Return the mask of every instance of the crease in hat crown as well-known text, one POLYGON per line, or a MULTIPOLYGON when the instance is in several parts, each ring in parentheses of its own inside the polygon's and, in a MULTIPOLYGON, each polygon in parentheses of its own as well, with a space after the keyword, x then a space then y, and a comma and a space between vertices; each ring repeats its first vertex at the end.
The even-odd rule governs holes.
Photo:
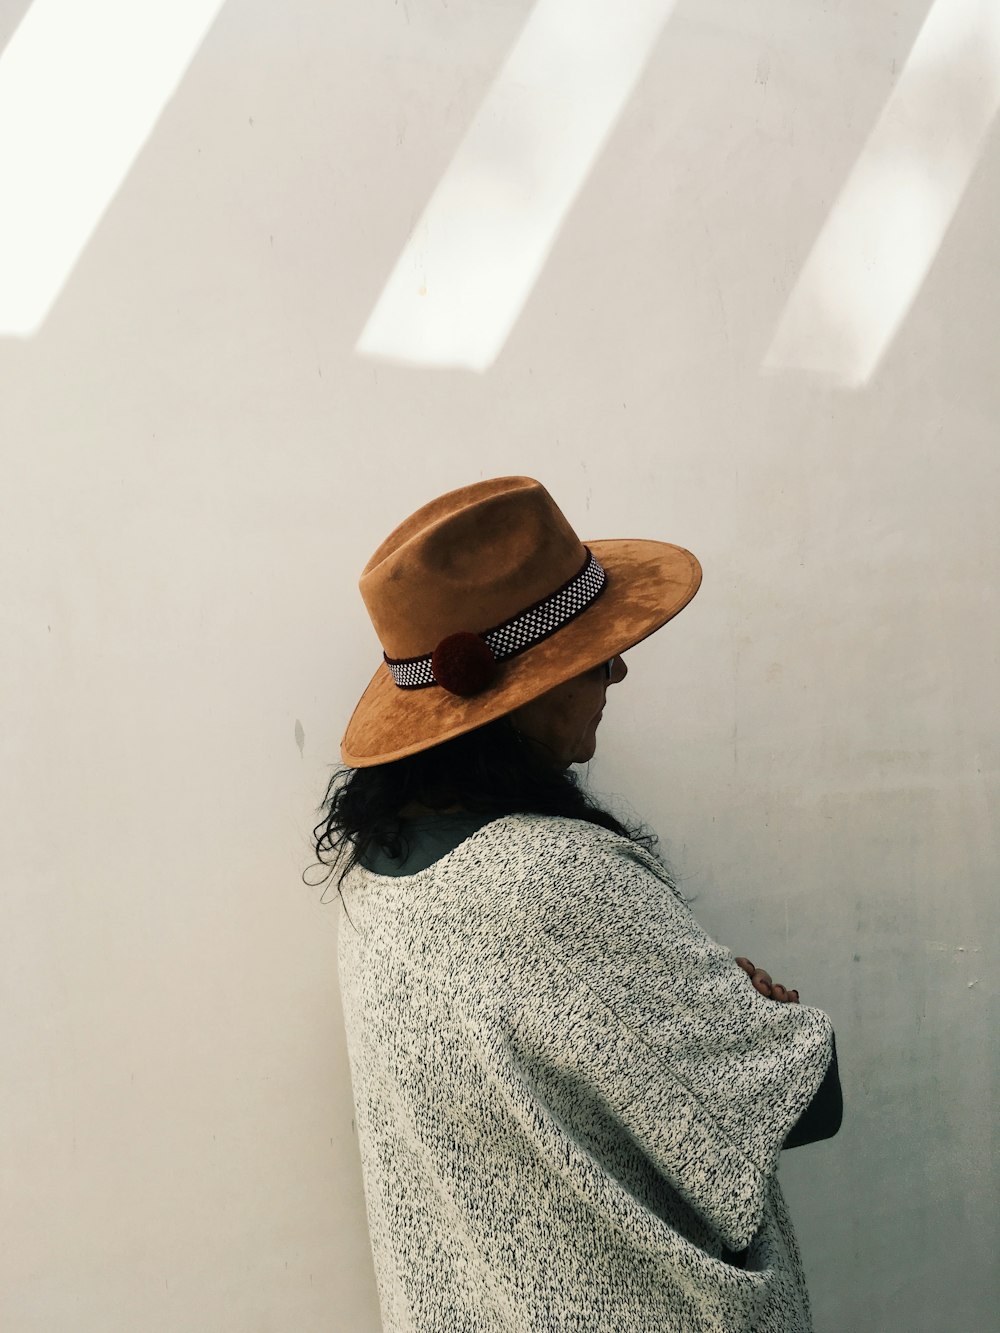
POLYGON ((410 659, 433 653, 442 640, 459 633, 480 634, 518 615, 527 607, 547 597, 578 574, 588 552, 544 486, 533 478, 511 476, 475 483, 442 495, 415 511, 390 534, 372 556, 358 581, 362 597, 387 658, 410 659))

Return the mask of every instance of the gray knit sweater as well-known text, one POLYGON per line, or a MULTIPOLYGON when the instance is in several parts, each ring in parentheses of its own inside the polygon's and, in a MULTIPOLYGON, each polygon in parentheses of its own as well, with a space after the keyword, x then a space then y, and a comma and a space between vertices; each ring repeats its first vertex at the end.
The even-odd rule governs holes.
POLYGON ((807 1333, 812 1322, 799 1252, 776 1175, 782 1142, 823 1080, 832 1052, 833 1025, 818 1008, 774 1003, 758 994, 730 953, 705 934, 653 855, 600 826, 560 817, 521 814, 497 818, 418 874, 390 878, 356 865, 344 879, 339 938, 339 973, 369 1226, 384 1333, 807 1333), (746 1269, 724 1262, 727 1252, 748 1248, 746 1269))

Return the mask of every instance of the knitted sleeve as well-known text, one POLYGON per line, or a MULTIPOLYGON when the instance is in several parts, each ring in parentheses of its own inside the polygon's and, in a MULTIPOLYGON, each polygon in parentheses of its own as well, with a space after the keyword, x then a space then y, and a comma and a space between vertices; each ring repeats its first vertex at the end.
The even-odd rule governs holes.
POLYGON ((760 1226, 767 1188, 784 1141, 822 1083, 831 1061, 834 1029, 826 1013, 806 1005, 779 1004, 758 994, 730 951, 711 939, 669 884, 654 857, 611 834, 607 839, 581 838, 578 857, 571 844, 521 891, 525 927, 535 941, 518 1010, 516 1045, 535 1069, 549 1062, 580 1088, 581 1097, 598 1100, 683 1198, 733 1251, 744 1249, 760 1226), (557 1026, 550 1019, 557 1010, 564 1016, 557 1026))

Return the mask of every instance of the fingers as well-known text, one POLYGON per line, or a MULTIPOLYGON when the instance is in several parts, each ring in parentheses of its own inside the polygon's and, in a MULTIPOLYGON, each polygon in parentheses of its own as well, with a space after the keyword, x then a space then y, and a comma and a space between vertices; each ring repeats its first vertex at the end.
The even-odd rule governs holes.
POLYGON ((771 998, 771 977, 764 969, 758 968, 754 972, 750 978, 756 990, 765 997, 771 998))
POLYGON ((770 996, 770 977, 764 970, 755 968, 752 962, 744 957, 738 957, 734 960, 750 978, 757 990, 766 996, 770 996))
POLYGON ((789 989, 778 983, 774 983, 770 975, 764 969, 756 968, 750 960, 741 956, 734 960, 750 978, 756 990, 762 995, 781 1003, 799 1003, 799 992, 795 989, 789 989))

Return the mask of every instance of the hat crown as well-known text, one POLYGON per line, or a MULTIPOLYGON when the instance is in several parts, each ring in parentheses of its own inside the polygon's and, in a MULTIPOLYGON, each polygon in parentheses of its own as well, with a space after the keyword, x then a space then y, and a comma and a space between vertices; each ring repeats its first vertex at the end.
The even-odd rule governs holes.
POLYGON ((465 631, 480 634, 510 619, 553 592, 578 574, 587 550, 544 486, 532 478, 516 476, 490 479, 454 490, 431 501, 407 518, 381 544, 362 572, 359 587, 371 620, 387 657, 398 659, 430 654, 444 637, 465 631))

